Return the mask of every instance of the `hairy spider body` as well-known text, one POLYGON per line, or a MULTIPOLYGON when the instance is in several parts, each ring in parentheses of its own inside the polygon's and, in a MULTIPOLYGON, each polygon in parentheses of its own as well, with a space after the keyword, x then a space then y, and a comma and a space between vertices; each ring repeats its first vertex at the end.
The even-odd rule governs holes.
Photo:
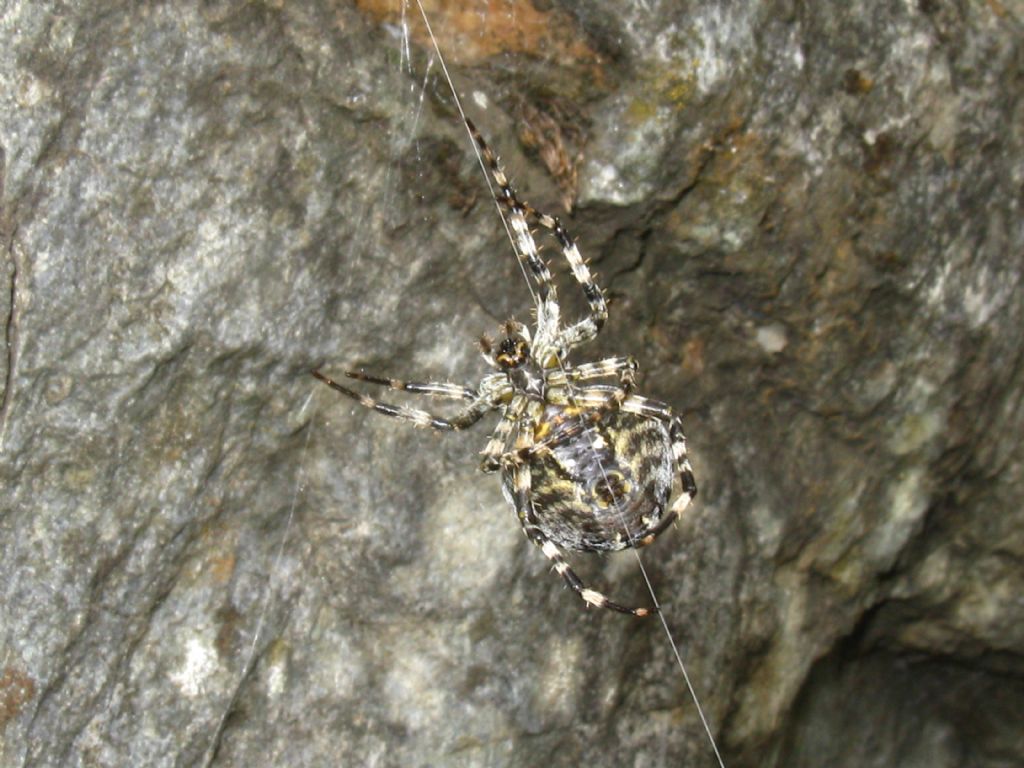
POLYGON ((380 413, 441 431, 466 429, 494 410, 502 417, 482 452, 481 470, 501 473, 502 489, 528 538, 539 546, 556 571, 586 604, 645 617, 650 609, 626 607, 585 586, 566 561, 561 550, 614 551, 648 544, 684 511, 697 492, 687 453, 681 422, 668 405, 633 394, 637 365, 633 357, 615 357, 573 367, 567 362, 570 350, 596 337, 607 318, 606 303, 579 251, 557 218, 539 212, 518 199, 491 149, 470 121, 466 123, 499 189, 498 201, 505 208, 515 251, 536 286, 536 324, 533 330, 512 319, 503 324, 497 344, 485 336, 480 341, 481 353, 496 372, 484 376, 476 389, 449 383, 416 383, 349 370, 347 377, 405 392, 463 401, 463 409, 448 419, 415 408, 387 404, 352 390, 316 370, 312 374, 335 390, 380 413), (589 313, 571 325, 562 325, 555 284, 530 231, 530 220, 553 235, 587 301, 589 313), (679 492, 672 501, 673 479, 679 477, 679 492), (591 383, 596 379, 617 379, 617 383, 591 383))

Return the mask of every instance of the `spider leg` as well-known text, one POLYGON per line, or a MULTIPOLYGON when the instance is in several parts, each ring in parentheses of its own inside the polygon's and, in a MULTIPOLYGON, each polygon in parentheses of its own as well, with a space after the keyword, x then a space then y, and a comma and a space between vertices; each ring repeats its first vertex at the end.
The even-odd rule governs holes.
POLYGON ((608 317, 607 307, 603 293, 596 283, 586 263, 582 258, 574 241, 557 217, 538 211, 527 204, 523 204, 526 213, 551 232, 558 242, 563 254, 570 266, 573 276, 582 289, 589 306, 589 312, 587 316, 561 331, 558 342, 562 348, 569 349, 594 338, 600 331, 608 317))
POLYGON ((514 190, 500 166, 497 158, 473 123, 467 119, 466 123, 484 158, 500 190, 499 200, 507 209, 517 253, 522 260, 526 261, 538 282, 541 306, 538 314, 544 317, 541 328, 558 329, 558 309, 556 295, 550 272, 539 255, 536 244, 530 232, 526 216, 530 216, 550 231, 558 242, 576 280, 581 286, 590 308, 588 316, 560 332, 558 340, 560 346, 570 348, 595 337, 607 319, 607 307, 602 291, 595 283, 588 267, 580 255, 577 246, 557 218, 540 212, 518 199, 514 190))
POLYGON ((346 371, 345 375, 350 378, 375 384, 387 386, 392 389, 431 396, 453 399, 461 399, 471 401, 477 399, 477 392, 469 388, 451 383, 417 382, 408 382, 397 379, 372 375, 362 371, 346 371))
POLYGON ((555 387, 564 386, 568 383, 618 375, 620 379, 620 383, 626 386, 627 382, 631 385, 638 369, 638 364, 632 356, 613 357, 592 363, 583 364, 575 367, 568 367, 552 371, 546 375, 546 380, 549 387, 555 387))
POLYGON ((540 255, 526 219, 527 206, 519 200, 513 187, 504 172, 496 156, 472 121, 467 118, 466 123, 499 189, 498 201, 506 208, 514 246, 518 258, 526 263, 538 286, 538 328, 537 337, 550 341, 557 333, 559 322, 559 310, 557 300, 557 293, 550 271, 540 255))
POLYGON ((418 427, 429 427, 441 431, 448 431, 464 429, 477 422, 480 418, 493 409, 492 401, 489 395, 478 396, 468 406, 451 418, 443 418, 435 416, 425 411, 404 406, 395 406, 358 393, 334 381, 319 371, 312 371, 312 375, 333 389, 380 413, 407 421, 418 427))
POLYGON ((517 464, 512 471, 514 490, 513 496, 516 511, 523 529, 530 541, 539 546, 544 555, 552 562, 555 572, 562 577, 568 586, 584 601, 585 605, 604 608, 641 617, 651 614, 651 609, 628 607, 612 601, 599 591, 588 588, 567 562, 560 548, 546 536, 537 523, 530 497, 531 475, 528 465, 517 464))
POLYGON ((501 458, 507 451, 514 428, 527 403, 526 398, 517 398, 507 405, 503 412, 502 417, 481 454, 482 458, 480 466, 481 471, 485 473, 492 473, 501 468, 501 458))
POLYGON ((667 517, 675 518, 681 515, 697 495, 697 487, 687 452, 686 441, 681 420, 678 416, 672 415, 669 419, 669 433, 672 444, 673 457, 680 480, 683 493, 671 505, 667 517))

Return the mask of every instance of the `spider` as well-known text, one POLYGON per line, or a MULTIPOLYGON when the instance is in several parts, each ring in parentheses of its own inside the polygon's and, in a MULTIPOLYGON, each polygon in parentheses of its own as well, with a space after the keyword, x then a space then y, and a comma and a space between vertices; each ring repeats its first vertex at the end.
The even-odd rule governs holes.
POLYGON ((441 431, 464 430, 494 410, 502 415, 482 453, 481 470, 487 473, 500 471, 503 494, 515 511, 526 536, 541 549, 556 571, 587 606, 595 606, 644 617, 656 609, 623 606, 584 584, 567 562, 562 551, 606 552, 647 545, 681 515, 697 493, 680 419, 666 404, 633 394, 638 366, 632 356, 614 357, 575 366, 568 364, 568 352, 597 336, 608 316, 605 299, 570 236, 557 218, 540 212, 518 198, 498 160, 472 121, 466 123, 497 185, 498 200, 506 212, 517 257, 525 264, 537 288, 536 326, 532 329, 514 319, 504 322, 497 343, 485 335, 480 340, 481 355, 495 371, 483 377, 476 389, 449 383, 419 383, 348 370, 346 377, 404 392, 464 401, 464 408, 448 419, 418 409, 388 404, 344 386, 316 369, 312 374, 333 389, 382 414, 441 431), (569 325, 563 325, 554 281, 531 233, 530 222, 537 223, 554 237, 590 307, 586 316, 569 325), (680 493, 671 501, 674 476, 680 478, 680 493), (593 383, 602 378, 616 383, 593 383))

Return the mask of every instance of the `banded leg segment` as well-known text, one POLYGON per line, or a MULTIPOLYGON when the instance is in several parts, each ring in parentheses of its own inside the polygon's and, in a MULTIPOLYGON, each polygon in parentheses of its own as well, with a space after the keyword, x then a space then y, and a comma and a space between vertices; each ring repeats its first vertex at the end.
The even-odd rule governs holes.
POLYGON ((451 383, 417 382, 408 382, 397 379, 372 375, 362 371, 346 371, 345 375, 350 378, 375 384, 386 386, 392 389, 418 394, 424 394, 429 396, 452 399, 460 399, 470 401, 477 399, 477 393, 472 389, 451 383))
POLYGON ((530 541, 537 545, 548 559, 552 562, 554 570, 583 601, 585 605, 608 609, 640 617, 648 616, 653 610, 645 608, 628 607, 612 601, 599 591, 588 588, 567 562, 560 548, 546 536, 537 523, 530 497, 531 483, 531 474, 528 466, 518 464, 512 469, 513 481, 513 496, 517 514, 523 529, 530 541))
POLYGON ((367 395, 361 394, 338 383, 317 370, 312 371, 312 375, 333 389, 355 400, 365 407, 370 408, 380 413, 407 421, 418 427, 428 427, 441 431, 450 431, 464 429, 475 423, 494 407, 487 396, 477 396, 468 406, 451 418, 441 418, 422 410, 403 406, 397 406, 379 401, 367 395))
POLYGON ((492 473, 501 468, 501 458, 507 453, 515 426, 527 403, 525 397, 508 403, 503 412, 502 417, 481 453, 482 457, 480 465, 481 472, 492 473))
POLYGON ((496 156, 472 121, 467 118, 466 124, 484 159, 499 190, 498 202, 508 210, 508 219, 517 256, 522 261, 526 263, 537 284, 539 297, 537 337, 542 337, 550 341, 556 332, 559 324, 559 311, 557 301, 557 293, 550 271, 540 255, 526 218, 528 207, 519 200, 513 187, 504 172, 496 156))
POLYGON ((578 321, 561 332, 560 342, 565 348, 570 349, 596 337, 607 320, 608 315, 606 302, 603 293, 594 280, 588 266, 581 256, 575 243, 558 218, 541 212, 524 203, 525 212, 552 233, 558 243, 575 279, 582 289, 589 306, 589 315, 578 321))
POLYGON ((676 469, 681 483, 682 492, 671 505, 669 512, 672 516, 679 517, 697 495, 697 486, 688 456, 685 437, 681 420, 678 416, 672 415, 669 421, 669 432, 676 469))
MULTIPOLYGON (((668 422, 672 417, 674 413, 670 407, 659 401, 644 397, 630 394, 627 398, 623 399, 621 406, 624 411, 668 422)), ((589 407, 596 407, 607 401, 608 397, 615 392, 616 388, 606 385, 593 385, 573 393, 579 405, 589 407)))
POLYGON ((547 375, 548 386, 564 386, 568 382, 576 382, 619 375, 621 381, 626 375, 631 381, 639 369, 636 360, 631 356, 607 358, 596 362, 553 371, 547 375))

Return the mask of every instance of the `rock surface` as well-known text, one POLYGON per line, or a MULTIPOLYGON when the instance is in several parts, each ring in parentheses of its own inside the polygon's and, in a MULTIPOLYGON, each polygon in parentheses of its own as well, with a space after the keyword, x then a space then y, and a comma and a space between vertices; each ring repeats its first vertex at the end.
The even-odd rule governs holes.
MULTIPOLYGON (((493 478, 475 472, 488 428, 439 437, 375 415, 315 384, 312 366, 473 383, 483 374, 475 339, 513 313, 526 320, 531 303, 414 5, 386 2, 66 3, 12 0, 0 12, 0 230, 6 348, 0 416, 0 764, 5 766, 714 765, 715 760, 660 623, 583 609, 523 537, 493 478)), ((1022 316, 1024 312, 1024 7, 1020 2, 812 3, 441 3, 426 6, 465 101, 527 198, 566 217, 612 300, 609 328, 574 360, 633 353, 642 365, 641 391, 683 412, 701 493, 687 517, 642 556, 728 766, 1007 766, 1024 764, 1024 510, 1022 316)), ((624 602, 649 602, 635 557, 575 558, 581 574, 624 602)), ((582 305, 559 264, 566 311, 582 305)))

